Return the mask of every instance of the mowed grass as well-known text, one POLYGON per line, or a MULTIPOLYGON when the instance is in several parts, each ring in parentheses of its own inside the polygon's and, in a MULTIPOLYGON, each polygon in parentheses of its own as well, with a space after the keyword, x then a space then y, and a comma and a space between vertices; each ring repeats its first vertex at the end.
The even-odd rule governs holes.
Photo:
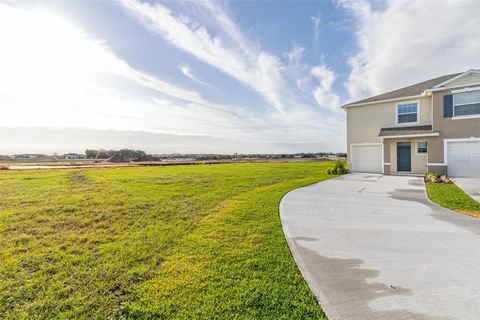
POLYGON ((278 205, 281 198, 289 190, 326 179, 326 168, 334 165, 330 162, 317 163, 264 163, 104 169, 13 171, 0 171, 0 319, 40 318, 99 319, 114 318, 147 319, 323 319, 323 314, 297 268, 286 244, 278 213, 278 205))
POLYGON ((452 183, 453 184, 426 183, 426 187, 428 192, 429 198, 436 203, 440 205, 449 209, 454 210, 480 219, 480 203, 479 203, 473 199, 456 185, 452 183))

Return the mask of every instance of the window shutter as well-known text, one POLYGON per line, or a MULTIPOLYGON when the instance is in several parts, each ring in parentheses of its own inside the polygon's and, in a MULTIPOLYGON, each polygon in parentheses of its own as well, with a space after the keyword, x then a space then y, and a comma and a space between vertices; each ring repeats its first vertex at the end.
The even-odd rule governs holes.
POLYGON ((444 102, 444 118, 449 118, 453 117, 453 95, 451 94, 449 95, 445 95, 443 96, 444 102))

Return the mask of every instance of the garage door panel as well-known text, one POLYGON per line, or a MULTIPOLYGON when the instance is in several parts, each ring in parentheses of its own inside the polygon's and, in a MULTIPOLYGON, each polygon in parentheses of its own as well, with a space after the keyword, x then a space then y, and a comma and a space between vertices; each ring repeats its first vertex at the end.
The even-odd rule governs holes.
POLYGON ((382 173, 382 149, 381 145, 353 145, 351 150, 352 150, 351 160, 352 166, 352 171, 357 172, 361 172, 382 173))
POLYGON ((450 177, 471 177, 480 178, 480 141, 467 141, 463 142, 447 142, 447 172, 450 177))

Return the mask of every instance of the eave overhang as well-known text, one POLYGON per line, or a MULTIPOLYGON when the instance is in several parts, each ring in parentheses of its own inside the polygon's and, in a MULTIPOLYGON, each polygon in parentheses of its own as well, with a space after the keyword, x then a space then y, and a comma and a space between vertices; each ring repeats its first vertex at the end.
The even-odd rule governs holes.
POLYGON ((382 128, 380 131, 378 136, 382 139, 403 138, 429 137, 439 136, 441 134, 438 132, 432 132, 432 125, 423 125, 421 126, 400 127, 382 128))

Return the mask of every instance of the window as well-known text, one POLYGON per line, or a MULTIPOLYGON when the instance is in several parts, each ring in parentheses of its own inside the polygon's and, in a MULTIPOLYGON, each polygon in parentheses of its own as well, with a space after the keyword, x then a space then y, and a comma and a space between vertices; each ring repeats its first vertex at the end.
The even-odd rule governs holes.
POLYGON ((457 116, 480 115, 480 90, 476 91, 472 91, 459 93, 455 93, 453 96, 453 116, 457 116))
POLYGON ((416 103, 410 103, 406 104, 398 104, 397 107, 397 124, 401 124, 418 123, 418 104, 416 103))
POLYGON ((425 141, 420 141, 416 143, 417 150, 417 154, 426 154, 427 152, 427 142, 425 141))

